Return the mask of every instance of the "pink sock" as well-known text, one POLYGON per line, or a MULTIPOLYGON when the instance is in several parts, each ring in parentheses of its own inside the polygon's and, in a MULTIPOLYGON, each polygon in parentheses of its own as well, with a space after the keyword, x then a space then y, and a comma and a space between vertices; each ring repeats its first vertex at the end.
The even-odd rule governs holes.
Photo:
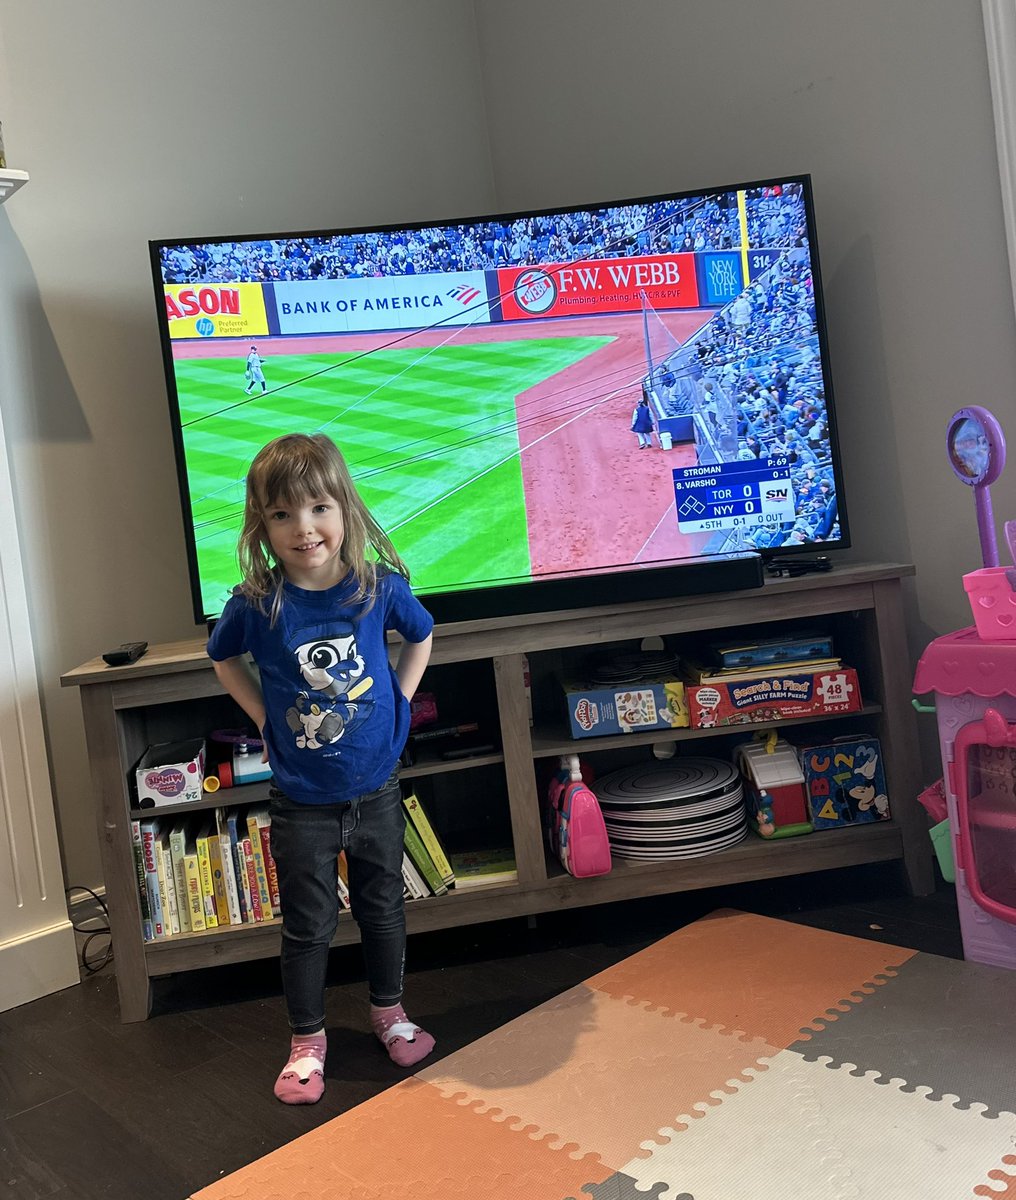
POLYGON ((374 1032, 384 1046, 393 1062, 402 1067, 413 1065, 428 1055, 435 1046, 434 1038, 408 1019, 401 1004, 382 1008, 371 1005, 370 1016, 374 1032))
POLYGON ((312 1035, 293 1035, 289 1057, 274 1086, 274 1094, 281 1101, 288 1104, 306 1104, 315 1103, 321 1098, 324 1088, 324 1064, 327 1045, 326 1033, 322 1032, 312 1035))

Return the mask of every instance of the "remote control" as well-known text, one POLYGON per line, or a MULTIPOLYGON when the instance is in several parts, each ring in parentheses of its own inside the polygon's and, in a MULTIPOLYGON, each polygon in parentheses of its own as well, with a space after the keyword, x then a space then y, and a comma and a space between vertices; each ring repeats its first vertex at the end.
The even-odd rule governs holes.
POLYGON ((118 649, 103 653, 102 658, 110 666, 126 665, 135 662, 147 651, 148 643, 144 641, 123 643, 118 649))

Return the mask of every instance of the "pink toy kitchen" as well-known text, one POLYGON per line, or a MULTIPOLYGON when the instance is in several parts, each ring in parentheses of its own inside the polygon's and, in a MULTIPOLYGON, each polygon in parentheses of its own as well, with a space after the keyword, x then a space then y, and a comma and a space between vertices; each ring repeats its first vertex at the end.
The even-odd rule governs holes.
MULTIPOLYGON (((950 422, 948 438, 949 461, 960 479, 974 490, 983 566, 963 577, 975 624, 931 641, 918 663, 913 691, 920 695, 933 692, 943 769, 943 780, 921 796, 921 802, 939 824, 932 835, 948 833, 947 849, 951 849, 965 958, 1016 969, 1016 566, 999 566, 988 487, 1004 466, 1005 444, 1001 428, 987 410, 971 407, 959 411, 950 422)), ((1010 552, 1016 552, 1016 522, 1005 523, 1010 552)), ((950 857, 936 844, 946 879, 950 857)))

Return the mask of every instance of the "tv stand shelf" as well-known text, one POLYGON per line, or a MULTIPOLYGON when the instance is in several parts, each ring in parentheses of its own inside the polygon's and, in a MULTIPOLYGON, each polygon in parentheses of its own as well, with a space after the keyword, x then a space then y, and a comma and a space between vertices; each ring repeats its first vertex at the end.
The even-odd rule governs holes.
MULTIPOLYGON (((914 570, 901 564, 854 564, 821 575, 770 580, 760 589, 437 626, 432 664, 455 672, 457 664, 490 662, 502 751, 466 760, 426 762, 401 772, 406 780, 473 770, 503 774, 519 878, 514 883, 465 890, 406 904, 409 932, 881 861, 901 860, 912 892, 923 895, 933 889, 931 846, 923 813, 915 799, 922 785, 910 691, 901 584, 914 570), (860 671, 866 709, 848 718, 882 739, 893 821, 769 842, 753 836, 729 850, 699 858, 666 863, 637 863, 616 859, 611 874, 587 880, 571 879, 545 852, 536 771, 560 753, 612 753, 672 738, 686 749, 701 739, 706 755, 715 736, 754 733, 761 725, 573 740, 563 725, 529 724, 523 678, 523 655, 558 654, 648 635, 677 635, 795 620, 812 621, 837 617, 857 624, 857 635, 845 658, 860 671)), ((177 736, 194 736, 192 701, 223 696, 201 639, 154 647, 134 665, 108 668, 99 657, 61 677, 63 686, 80 686, 123 1021, 145 1020, 150 1011, 151 979, 175 972, 275 955, 279 949, 279 921, 229 927, 144 943, 130 830, 131 802, 126 776, 138 753, 139 731, 148 719, 177 730, 177 736)), ((210 795, 198 808, 263 799, 267 785, 254 784, 210 795)), ((356 941, 356 925, 343 913, 334 945, 356 941)), ((822 729, 833 733, 838 720, 826 718, 822 729)), ((806 725, 810 722, 784 721, 770 727, 806 725)))

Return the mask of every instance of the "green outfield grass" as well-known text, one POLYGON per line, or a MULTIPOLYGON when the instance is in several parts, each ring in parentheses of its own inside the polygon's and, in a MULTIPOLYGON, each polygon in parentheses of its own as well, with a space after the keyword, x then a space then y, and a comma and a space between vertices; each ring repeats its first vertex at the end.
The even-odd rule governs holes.
POLYGON ((387 350, 364 355, 270 355, 264 361, 268 395, 245 397, 244 358, 177 359, 175 366, 205 612, 218 613, 237 578, 235 549, 243 500, 243 479, 250 461, 265 442, 287 432, 327 432, 342 449, 365 500, 409 564, 417 592, 446 590, 451 585, 531 577, 515 396, 610 342, 610 337, 571 337, 501 343, 387 350))

